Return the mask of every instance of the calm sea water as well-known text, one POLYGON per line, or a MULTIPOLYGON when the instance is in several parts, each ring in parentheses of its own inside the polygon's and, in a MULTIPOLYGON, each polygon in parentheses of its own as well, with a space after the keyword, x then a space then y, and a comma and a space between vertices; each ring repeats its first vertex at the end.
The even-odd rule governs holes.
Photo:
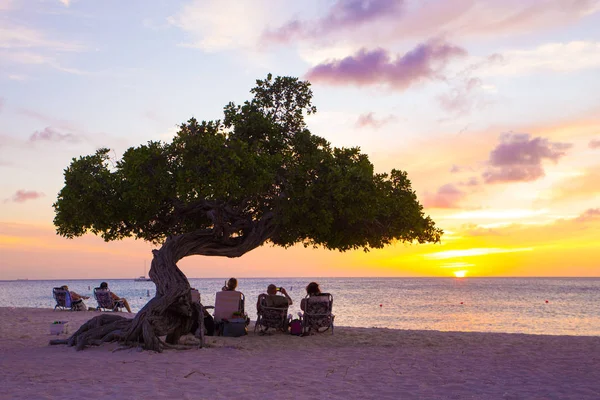
MULTIPOLYGON (((337 326, 376 327, 421 330, 499 332, 564 335, 587 335, 600 336, 600 278, 467 278, 463 279, 445 278, 324 278, 318 280, 323 291, 333 293, 335 321, 337 326)), ((0 281, 0 306, 53 308, 52 288, 66 283, 72 291, 93 297, 85 301, 88 306, 97 306, 91 291, 100 284, 100 280, 28 281, 0 281)), ((285 287, 295 303, 290 310, 294 315, 299 311, 300 300, 305 294, 306 278, 240 279, 238 287, 246 296, 246 310, 252 319, 256 319, 255 303, 258 295, 264 292, 269 282, 285 287)), ((128 299, 134 312, 142 308, 155 292, 154 282, 135 282, 131 280, 108 280, 111 290, 128 299)), ((224 279, 190 279, 191 286, 200 290, 203 304, 214 305, 215 292, 223 286, 224 279)))

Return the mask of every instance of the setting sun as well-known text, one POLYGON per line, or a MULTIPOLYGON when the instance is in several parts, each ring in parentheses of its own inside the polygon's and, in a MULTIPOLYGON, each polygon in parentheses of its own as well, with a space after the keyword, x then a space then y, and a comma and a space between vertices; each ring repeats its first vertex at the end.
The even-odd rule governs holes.
POLYGON ((458 271, 454 271, 454 273, 455 277, 460 278, 462 278, 466 276, 467 272, 466 270, 460 270, 458 271))

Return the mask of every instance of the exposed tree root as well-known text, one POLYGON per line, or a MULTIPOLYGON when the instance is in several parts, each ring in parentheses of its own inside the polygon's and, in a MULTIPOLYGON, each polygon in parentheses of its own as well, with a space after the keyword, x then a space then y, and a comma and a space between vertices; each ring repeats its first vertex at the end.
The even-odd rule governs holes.
POLYGON ((64 344, 75 346, 78 351, 88 346, 97 346, 109 342, 120 342, 125 348, 140 347, 149 350, 160 352, 164 349, 186 349, 202 347, 202 345, 179 345, 180 337, 191 332, 198 334, 200 306, 195 304, 191 306, 184 301, 180 301, 168 308, 160 314, 159 301, 155 298, 150 301, 138 314, 134 320, 112 313, 102 314, 93 318, 85 323, 68 339, 57 339, 49 341, 51 345, 64 344), (165 341, 161 340, 159 336, 166 336, 165 341))
MULTIPOLYGON (((87 346, 96 346, 108 342, 119 342, 122 346, 136 347, 159 352, 166 348, 178 349, 199 347, 203 345, 203 322, 204 314, 200 304, 192 302, 189 282, 176 264, 179 259, 192 254, 205 254, 205 246, 214 245, 214 238, 206 232, 197 233, 168 237, 160 250, 153 250, 154 256, 149 274, 156 285, 156 295, 136 315, 132 320, 117 314, 110 313, 102 314, 93 318, 84 324, 67 340, 52 340, 49 344, 64 344, 75 346, 77 350, 82 350, 87 346), (200 341, 199 345, 180 345, 179 338, 192 332, 200 341)), ((231 256, 238 256, 248 251, 247 246, 255 247, 264 241, 250 235, 254 239, 249 242, 244 241, 238 246, 230 246, 231 256)))

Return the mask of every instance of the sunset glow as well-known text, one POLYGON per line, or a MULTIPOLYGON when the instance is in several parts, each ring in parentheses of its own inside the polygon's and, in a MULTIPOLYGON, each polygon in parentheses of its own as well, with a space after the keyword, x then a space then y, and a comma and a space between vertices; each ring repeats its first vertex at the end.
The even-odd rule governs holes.
POLYGON ((318 112, 306 118, 308 129, 338 147, 360 147, 380 174, 394 168, 406 171, 423 209, 445 233, 440 244, 392 244, 382 249, 335 252, 298 246, 286 249, 263 246, 239 258, 195 257, 179 262, 188 277, 343 276, 600 276, 600 195, 600 67, 600 1, 572 1, 567 8, 561 2, 541 0, 467 2, 459 0, 430 1, 288 1, 178 0, 166 2, 65 1, 51 0, 31 4, 22 0, 0 0, 0 173, 3 181, 0 190, 0 279, 42 278, 135 277, 151 259, 152 245, 130 239, 109 244, 91 234, 71 241, 55 235, 52 205, 63 184, 63 172, 73 159, 107 146, 115 163, 127 148, 151 141, 170 141, 181 123, 192 117, 202 120, 222 119, 222 109, 230 100, 240 104, 250 97, 249 90, 269 73, 310 79, 318 112))

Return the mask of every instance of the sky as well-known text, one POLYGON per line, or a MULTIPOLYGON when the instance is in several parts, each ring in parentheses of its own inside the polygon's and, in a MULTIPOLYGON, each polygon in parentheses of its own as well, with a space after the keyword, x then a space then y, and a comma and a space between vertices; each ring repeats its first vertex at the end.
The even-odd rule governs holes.
POLYGON ((153 245, 134 239, 107 243, 91 234, 71 240, 55 235, 52 205, 64 183, 63 172, 73 158, 94 153, 97 148, 108 147, 116 160, 127 148, 155 140, 171 141, 180 124, 192 117, 202 120, 220 119, 225 104, 250 99, 249 90, 269 73, 310 80, 318 113, 307 118, 308 129, 338 147, 361 147, 379 172, 406 170, 424 210, 444 232, 441 243, 424 245, 396 243, 380 250, 340 252, 300 247, 285 249, 266 245, 235 259, 193 256, 178 263, 187 277, 318 277, 397 276, 405 277, 600 276, 600 0, 182 0, 0 0, 0 280, 21 279, 129 278, 148 273, 153 245))

